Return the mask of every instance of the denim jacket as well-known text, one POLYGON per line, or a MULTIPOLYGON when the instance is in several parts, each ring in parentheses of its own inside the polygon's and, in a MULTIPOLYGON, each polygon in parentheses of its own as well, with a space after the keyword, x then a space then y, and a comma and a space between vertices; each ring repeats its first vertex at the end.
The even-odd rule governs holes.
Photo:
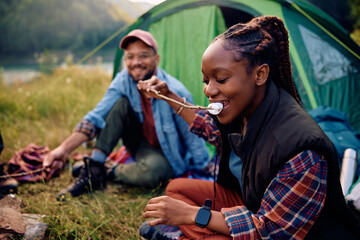
MULTIPOLYGON (((162 150, 173 169, 176 177, 191 169, 202 169, 209 163, 210 157, 205 144, 204 140, 188 130, 189 126, 183 118, 175 113, 173 109, 164 100, 152 98, 151 103, 157 136, 162 150)), ((106 124, 106 118, 110 110, 117 100, 122 97, 127 97, 136 115, 142 124, 144 118, 141 105, 140 94, 137 88, 137 84, 128 73, 127 69, 124 69, 117 74, 111 83, 106 93, 102 99, 92 111, 88 112, 83 119, 92 122, 96 128, 104 128, 106 124)), ((184 87, 182 83, 158 67, 156 76, 161 80, 167 82, 168 87, 177 94, 182 97, 186 97, 186 101, 193 103, 192 97, 189 91, 184 87)))

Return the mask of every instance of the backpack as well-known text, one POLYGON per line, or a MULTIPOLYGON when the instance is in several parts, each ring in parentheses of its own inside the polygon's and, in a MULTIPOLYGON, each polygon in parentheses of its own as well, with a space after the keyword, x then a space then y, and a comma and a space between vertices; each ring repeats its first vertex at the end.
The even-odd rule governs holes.
POLYGON ((308 112, 312 118, 316 121, 321 128, 333 143, 335 147, 338 154, 339 164, 339 168, 341 170, 342 160, 344 153, 347 148, 351 148, 358 151, 357 166, 358 166, 355 173, 355 179, 357 179, 360 173, 359 151, 360 149, 360 141, 356 132, 352 127, 348 121, 345 114, 342 112, 327 106, 321 106, 308 112))

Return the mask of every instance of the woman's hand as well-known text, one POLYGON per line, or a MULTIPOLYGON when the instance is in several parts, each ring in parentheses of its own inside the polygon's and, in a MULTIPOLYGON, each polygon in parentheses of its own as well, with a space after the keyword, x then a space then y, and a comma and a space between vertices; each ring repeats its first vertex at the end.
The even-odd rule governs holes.
POLYGON ((189 109, 181 107, 177 102, 183 103, 187 105, 193 105, 189 103, 188 102, 184 103, 185 102, 183 97, 181 97, 177 94, 169 89, 167 83, 164 81, 159 80, 156 76, 152 76, 149 80, 143 81, 139 81, 137 85, 138 89, 144 93, 148 98, 154 98, 161 99, 164 97, 159 96, 155 93, 150 90, 154 90, 167 98, 163 99, 174 109, 175 113, 179 114, 188 124, 191 124, 195 117, 195 110, 193 109, 189 109), (168 99, 170 99, 177 101, 175 102, 168 99))
POLYGON ((170 91, 168 87, 166 82, 164 81, 159 80, 156 76, 152 76, 150 79, 143 81, 139 81, 137 85, 138 89, 147 95, 147 97, 157 98, 159 99, 161 98, 154 93, 150 90, 153 89, 160 93, 161 94, 166 96, 170 91))
POLYGON ((160 224, 171 225, 184 225, 195 224, 195 218, 199 207, 192 206, 180 200, 175 199, 167 196, 161 196, 150 199, 148 203, 145 208, 145 212, 143 215, 144 218, 155 218, 148 221, 148 225, 152 226, 160 224))

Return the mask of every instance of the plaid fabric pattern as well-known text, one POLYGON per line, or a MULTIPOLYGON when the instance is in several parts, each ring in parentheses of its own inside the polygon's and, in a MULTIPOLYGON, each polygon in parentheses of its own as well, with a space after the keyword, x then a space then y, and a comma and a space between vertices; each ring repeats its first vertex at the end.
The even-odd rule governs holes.
POLYGON ((209 143, 215 146, 217 146, 220 135, 220 133, 214 121, 206 112, 206 110, 196 110, 195 115, 195 119, 189 127, 189 130, 202 138, 209 143))
POLYGON ((97 134, 97 130, 95 126, 90 121, 83 119, 82 121, 78 123, 74 129, 74 132, 80 132, 86 135, 87 136, 89 141, 93 139, 96 135, 97 134))
POLYGON ((326 194, 327 168, 327 162, 320 157, 316 152, 308 150, 299 154, 287 162, 269 185, 264 195, 259 211, 255 213, 250 212, 245 206, 238 206, 230 208, 224 208, 221 210, 229 227, 231 234, 234 239, 304 239, 324 205, 326 194))

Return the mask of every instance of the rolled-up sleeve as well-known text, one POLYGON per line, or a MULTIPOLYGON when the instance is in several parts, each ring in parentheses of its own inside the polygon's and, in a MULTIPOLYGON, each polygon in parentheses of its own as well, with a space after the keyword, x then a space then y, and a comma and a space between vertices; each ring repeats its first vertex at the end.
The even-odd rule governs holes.
POLYGON ((79 132, 84 134, 88 137, 88 141, 92 140, 97 134, 97 128, 92 123, 87 120, 82 120, 82 121, 78 123, 74 129, 74 132, 79 132))
POLYGON ((215 123, 213 119, 207 114, 205 110, 196 110, 195 114, 195 118, 194 120, 189 127, 189 130, 199 136, 212 145, 217 146, 219 140, 220 132, 215 123))
POLYGON ((315 152, 308 150, 299 154, 286 163, 266 189, 259 211, 257 213, 253 213, 244 206, 238 206, 230 208, 224 208, 220 211, 224 214, 226 222, 234 239, 304 239, 304 238, 317 218, 324 205, 326 196, 327 162, 323 159, 315 152))

